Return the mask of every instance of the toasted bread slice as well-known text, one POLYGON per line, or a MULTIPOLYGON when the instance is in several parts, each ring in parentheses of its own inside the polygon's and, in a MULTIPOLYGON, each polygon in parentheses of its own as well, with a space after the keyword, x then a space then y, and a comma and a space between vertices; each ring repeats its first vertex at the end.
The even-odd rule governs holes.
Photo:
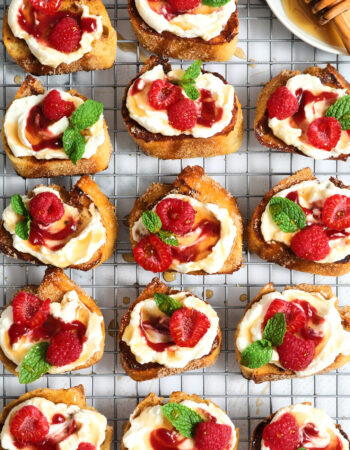
MULTIPOLYGON (((273 381, 294 378, 298 376, 292 371, 281 368, 273 364, 267 364, 260 368, 256 369, 250 369, 240 364, 240 368, 243 376, 247 379, 252 380, 257 384, 269 381, 273 381)), ((291 289, 295 289, 302 290, 309 293, 320 293, 326 300, 330 300, 334 295, 330 286, 328 285, 316 285, 300 284, 295 286, 286 286, 284 290, 291 289)), ((241 359, 241 354, 237 348, 236 342, 242 321, 248 310, 266 294, 276 291, 273 284, 269 283, 264 286, 253 300, 247 306, 244 314, 237 327, 235 335, 235 349, 237 360, 240 363, 241 359)), ((321 374, 333 371, 341 367, 350 362, 350 355, 346 356, 341 354, 340 353, 332 364, 317 374, 321 374)), ((341 317, 343 326, 346 331, 350 331, 350 306, 345 306, 341 308, 337 307, 338 311, 341 317)))
POLYGON ((207 41, 199 37, 195 38, 186 38, 180 37, 171 32, 165 31, 160 34, 150 27, 141 17, 136 7, 135 0, 128 0, 128 10, 133 30, 139 42, 144 48, 161 56, 168 56, 177 59, 193 60, 198 59, 205 61, 228 61, 233 55, 237 46, 239 25, 237 6, 235 11, 230 17, 225 27, 219 35, 207 41))
MULTIPOLYGON (((332 263, 320 263, 299 258, 292 251, 289 247, 282 243, 274 241, 268 242, 265 241, 261 232, 261 217, 267 206, 271 198, 279 192, 304 181, 317 179, 313 175, 311 169, 307 167, 296 172, 292 175, 282 180, 278 183, 268 192, 257 206, 250 220, 247 231, 247 238, 250 251, 257 254, 263 259, 273 262, 287 268, 304 272, 328 276, 338 276, 346 274, 350 271, 350 256, 343 260, 332 263)), ((338 188, 349 188, 340 181, 332 177, 330 179, 338 188)))
MULTIPOLYGON (((176 193, 190 196, 201 202, 212 203, 228 210, 236 228, 236 236, 229 255, 222 268, 217 274, 230 274, 239 269, 242 263, 243 222, 237 203, 234 197, 215 181, 207 175, 201 166, 187 166, 179 175, 172 185, 170 184, 152 183, 144 194, 136 200, 133 208, 130 214, 130 238, 133 249, 137 243, 133 238, 132 233, 133 225, 141 216, 144 211, 150 209, 164 197, 170 193, 176 193)), ((192 275, 206 275, 207 273, 202 270, 193 271, 188 273, 192 275)))
POLYGON ((121 319, 118 336, 118 340, 120 351, 121 362, 126 373, 132 378, 137 381, 141 381, 173 375, 188 371, 211 366, 215 363, 220 353, 222 337, 220 328, 211 348, 212 349, 208 349, 208 354, 199 359, 192 361, 183 368, 168 368, 157 363, 152 363, 142 364, 138 363, 130 348, 127 343, 122 340, 122 337, 126 328, 129 324, 132 311, 138 302, 153 297, 155 293, 162 293, 168 295, 179 293, 179 291, 169 288, 156 277, 146 287, 121 319))
MULTIPOLYGON (((171 67, 167 60, 153 56, 145 63, 138 75, 132 79, 126 88, 122 104, 122 114, 125 125, 130 135, 141 149, 148 155, 162 159, 179 159, 199 157, 208 157, 232 153, 238 150, 242 143, 244 131, 241 105, 236 93, 231 122, 222 131, 208 138, 195 138, 192 136, 182 134, 178 136, 165 136, 159 133, 152 133, 147 130, 130 117, 126 104, 127 95, 130 87, 139 76, 150 70, 158 64, 162 64, 165 73, 169 72, 171 67)), ((226 84, 226 80, 219 74, 213 73, 226 84)))
MULTIPOLYGON (((79 385, 69 389, 38 389, 25 393, 18 398, 10 402, 3 410, 0 417, 0 433, 8 416, 13 408, 26 401, 35 397, 39 397, 44 398, 56 404, 60 403, 64 403, 68 405, 75 405, 82 409, 88 409, 97 412, 96 409, 87 405, 83 385, 79 385)), ((101 446, 101 450, 110 450, 112 445, 113 429, 112 427, 107 425, 105 439, 101 446)), ((4 448, 0 446, 0 450, 6 450, 4 448)))
POLYGON ((80 59, 69 64, 63 63, 55 68, 46 65, 42 65, 38 60, 31 52, 25 41, 14 36, 8 22, 8 10, 6 11, 3 22, 3 38, 5 46, 12 59, 28 73, 39 76, 46 75, 54 75, 63 74, 80 71, 102 70, 111 68, 114 64, 117 47, 117 41, 116 32, 111 24, 110 19, 103 3, 101 0, 63 0, 58 11, 67 11, 74 12, 78 11, 79 4, 87 5, 91 14, 103 17, 102 18, 103 31, 101 37, 93 42, 91 52, 87 53, 80 59))
MULTIPOLYGON (((64 160, 60 159, 41 160, 37 159, 33 156, 19 157, 15 156, 8 145, 3 125, 1 133, 3 145, 6 153, 12 163, 17 174, 25 178, 33 178, 54 177, 68 175, 72 175, 93 174, 105 170, 109 164, 112 151, 112 147, 106 123, 103 119, 103 124, 105 139, 103 143, 92 157, 88 159, 80 159, 75 166, 69 159, 64 160)), ((16 94, 14 100, 34 95, 44 94, 45 90, 40 81, 28 75, 16 94)), ((69 94, 77 96, 85 101, 88 99, 74 90, 68 90, 69 94)), ((7 109, 11 106, 11 102, 7 109)))
MULTIPOLYGON (((139 416, 146 408, 164 404, 164 397, 158 397, 155 393, 150 393, 144 400, 139 403, 132 414, 132 417, 135 418, 139 416)), ((220 409, 216 404, 211 401, 200 397, 194 394, 190 395, 180 391, 172 393, 169 398, 169 403, 180 403, 186 400, 192 401, 196 403, 204 403, 208 405, 212 404, 220 409)), ((236 444, 233 450, 237 450, 239 441, 239 430, 237 427, 235 430, 237 439, 236 444)), ((131 425, 130 420, 129 420, 124 429, 124 434, 130 429, 131 425)), ((125 447, 122 438, 121 446, 121 450, 132 450, 125 447)))
MULTIPOLYGON (((40 285, 35 285, 25 286, 16 293, 13 298, 15 297, 19 291, 26 291, 36 296, 44 302, 48 297, 53 302, 61 302, 65 293, 73 290, 77 292, 80 300, 88 309, 91 313, 95 313, 102 317, 102 313, 95 302, 80 286, 75 283, 65 274, 63 270, 59 269, 48 268, 40 285)), ((74 369, 74 371, 83 369, 91 366, 97 363, 102 358, 104 350, 105 330, 104 322, 102 321, 101 326, 103 337, 103 339, 93 355, 89 359, 79 366, 74 369)), ((16 369, 17 365, 6 356, 1 347, 0 348, 0 359, 7 370, 17 376, 20 374, 16 369)), ((5 309, 12 304, 13 299, 12 299, 10 303, 3 308, 5 309)))
MULTIPOLYGON (((300 71, 283 70, 281 73, 268 82, 259 94, 256 106, 256 111, 254 124, 255 134, 257 139, 261 145, 273 149, 290 153, 294 153, 305 156, 305 154, 295 147, 287 144, 273 134, 272 130, 268 127, 268 118, 267 103, 271 95, 278 88, 285 85, 289 79, 301 73, 300 71)), ((307 68, 303 73, 318 77, 324 85, 334 88, 341 89, 347 89, 350 94, 350 85, 338 71, 332 66, 328 64, 324 69, 314 66, 307 68)), ((332 157, 327 159, 345 160, 350 156, 344 154, 337 157, 332 157)))
MULTIPOLYGON (((81 210, 88 208, 92 201, 101 215, 102 223, 106 230, 106 243, 98 250, 95 253, 88 262, 76 265, 68 266, 71 268, 86 271, 91 270, 107 260, 113 254, 118 228, 117 219, 115 215, 114 207, 109 201, 105 194, 103 194, 96 183, 88 175, 84 175, 80 179, 73 187, 71 191, 67 192, 65 188, 57 185, 50 186, 58 191, 63 201, 81 210)), ((4 228, 3 221, 0 221, 0 251, 6 255, 32 263, 43 265, 45 264, 30 254, 17 251, 13 246, 13 242, 11 234, 4 228)))

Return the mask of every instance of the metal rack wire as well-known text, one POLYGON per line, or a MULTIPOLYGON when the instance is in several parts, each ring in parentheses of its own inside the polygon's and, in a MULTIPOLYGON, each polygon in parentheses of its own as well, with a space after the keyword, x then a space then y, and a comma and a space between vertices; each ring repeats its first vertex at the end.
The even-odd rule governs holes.
MULTIPOLYGON (((104 102, 106 117, 115 151, 108 169, 95 177, 101 188, 116 204, 120 227, 116 250, 112 259, 87 274, 69 270, 68 274, 96 299, 103 312, 107 329, 105 353, 102 361, 91 368, 72 374, 45 377, 26 387, 19 385, 17 379, 2 368, 0 374, 0 399, 3 404, 24 392, 40 387, 60 388, 83 384, 90 403, 106 415, 115 429, 114 448, 120 448, 123 427, 137 403, 151 391, 166 397, 176 389, 210 398, 225 409, 240 431, 239 450, 248 449, 250 436, 255 424, 278 408, 294 402, 308 401, 324 409, 342 425, 345 431, 350 432, 349 384, 345 380, 350 374, 349 366, 330 374, 314 377, 256 385, 243 379, 235 359, 233 345, 234 331, 247 303, 266 282, 273 281, 277 287, 302 282, 331 285, 343 304, 347 304, 347 296, 350 292, 350 275, 336 279, 293 272, 261 260, 244 249, 244 266, 234 275, 197 277, 177 274, 175 280, 168 284, 181 288, 186 288, 209 300, 218 312, 223 332, 223 350, 215 367, 150 382, 136 383, 126 376, 120 365, 116 341, 117 323, 129 305, 152 277, 129 260, 130 248, 126 218, 136 197, 143 193, 152 181, 170 181, 187 165, 198 164, 236 196, 245 220, 249 217, 262 195, 279 180, 300 168, 310 166, 316 175, 322 177, 337 176, 345 182, 350 181, 350 171, 346 162, 317 162, 305 157, 268 151, 258 144, 253 134, 254 107, 261 85, 284 68, 303 69, 315 63, 322 64, 329 62, 337 67, 345 77, 350 78, 350 59, 325 53, 312 48, 295 38, 276 20, 263 0, 239 0, 240 36, 241 59, 236 57, 224 64, 214 63, 206 64, 206 68, 222 73, 236 88, 243 107, 245 118, 245 139, 241 150, 235 154, 209 159, 163 161, 142 155, 125 130, 120 112, 121 101, 126 84, 138 71, 146 53, 137 43, 130 27, 125 0, 104 3, 119 34, 117 59, 113 68, 107 71, 74 74, 41 78, 45 86, 73 87, 87 96, 104 102)), ((1 256, 0 277, 0 293, 4 305, 10 300, 14 290, 26 284, 38 284, 42 278, 45 269, 1 256)), ((39 182, 63 184, 70 189, 77 177, 41 180, 24 180, 16 175, 3 151, 0 158, 0 193, 2 210, 8 203, 11 195, 25 192, 39 182)), ((1 115, 12 99, 25 73, 8 57, 1 40, 0 101, 1 115)), ((3 0, 0 11, 2 18, 7 4, 3 0)))

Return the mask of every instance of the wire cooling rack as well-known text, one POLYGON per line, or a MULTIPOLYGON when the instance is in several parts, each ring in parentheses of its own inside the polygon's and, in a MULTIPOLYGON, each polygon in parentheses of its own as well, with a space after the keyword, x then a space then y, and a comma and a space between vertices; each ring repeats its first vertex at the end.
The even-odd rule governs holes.
MULTIPOLYGON (((350 374, 350 365, 334 373, 315 377, 255 385, 241 377, 234 353, 234 331, 247 303, 265 283, 272 281, 278 287, 301 282, 332 285, 342 304, 346 304, 350 289, 350 275, 337 278, 315 276, 291 271, 261 260, 244 249, 244 263, 239 272, 225 276, 191 276, 177 274, 171 285, 178 288, 186 288, 209 300, 219 314, 223 333, 223 348, 218 361, 213 367, 159 380, 137 383, 126 376, 120 364, 116 339, 117 325, 122 315, 141 290, 152 278, 152 274, 139 268, 130 259, 131 250, 128 236, 127 217, 134 201, 154 181, 171 181, 187 165, 199 164, 210 175, 237 197, 243 216, 247 220, 263 194, 280 179, 305 166, 310 166, 315 174, 324 178, 334 174, 350 185, 349 162, 317 162, 305 157, 269 151, 258 144, 253 133, 254 110, 257 96, 263 84, 283 69, 303 69, 314 64, 332 63, 350 80, 350 59, 318 51, 295 38, 279 23, 263 0, 239 0, 240 31, 237 57, 224 64, 205 64, 206 69, 222 73, 235 88, 243 106, 245 120, 245 137, 241 150, 235 154, 207 159, 164 161, 142 155, 125 130, 120 111, 122 97, 126 84, 139 70, 147 54, 137 43, 131 29, 125 0, 116 0, 105 4, 119 35, 117 59, 113 68, 107 71, 74 74, 40 78, 46 87, 74 88, 85 95, 103 102, 109 130, 115 150, 108 170, 94 177, 102 189, 116 205, 120 228, 114 256, 106 263, 90 272, 68 271, 68 275, 95 298, 102 310, 107 328, 105 353, 101 362, 90 368, 77 373, 45 377, 26 387, 19 385, 17 378, 0 368, 0 398, 3 404, 25 392, 39 387, 62 388, 83 384, 90 404, 107 416, 110 424, 114 426, 114 448, 119 450, 123 427, 134 408, 142 398, 151 392, 167 397, 173 390, 181 390, 211 399, 225 409, 240 431, 239 450, 248 449, 250 437, 255 425, 274 410, 294 402, 308 401, 324 409, 343 426, 345 431, 350 432, 350 386, 346 379, 350 374)), ((40 283, 45 269, 1 256, 0 275, 0 290, 4 305, 8 302, 16 289, 24 285, 40 283)), ((24 180, 16 175, 3 150, 0 157, 0 193, 2 210, 8 203, 11 195, 25 192, 40 182, 64 184, 69 189, 78 177, 41 180, 24 180)), ((0 99, 1 115, 14 95, 24 77, 23 71, 9 58, 1 40, 0 99)), ((3 1, 0 11, 2 18, 6 7, 3 1)))

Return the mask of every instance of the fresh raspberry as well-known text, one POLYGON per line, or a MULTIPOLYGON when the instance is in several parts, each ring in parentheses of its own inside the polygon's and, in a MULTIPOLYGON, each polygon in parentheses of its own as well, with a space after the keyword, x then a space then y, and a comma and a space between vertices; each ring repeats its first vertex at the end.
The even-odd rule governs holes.
POLYGON ((27 405, 17 411, 10 424, 10 433, 15 439, 17 441, 22 444, 32 444, 42 441, 47 435, 49 431, 49 424, 46 418, 38 408, 32 405, 27 405))
POLYGON ((294 371, 300 371, 305 369, 309 366, 313 359, 315 355, 315 345, 314 341, 310 340, 305 340, 301 339, 289 332, 287 332, 284 337, 282 345, 277 348, 281 365, 286 369, 294 371))
POLYGON ((329 254, 330 250, 329 241, 327 236, 322 226, 314 224, 301 230, 294 235, 291 242, 291 248, 295 255, 303 259, 314 261, 318 261, 323 259, 329 254))
POLYGON ((150 103, 152 107, 158 110, 164 110, 169 108, 169 106, 178 101, 179 101, 182 96, 181 88, 167 81, 160 79, 153 81, 153 82, 148 93, 148 98, 150 103))
POLYGON ((61 2, 61 0, 30 0, 30 2, 33 8, 45 14, 50 15, 55 13, 60 6, 61 2))
POLYGON ((37 327, 44 323, 46 320, 50 310, 50 299, 42 301, 34 295, 24 291, 20 291, 13 300, 12 306, 13 308, 13 316, 15 324, 28 326, 32 329, 37 327))
POLYGON ((72 363, 78 359, 82 351, 82 344, 76 332, 70 330, 60 331, 60 332, 52 338, 51 342, 46 354, 46 360, 49 364, 60 367, 72 363))
POLYGON ((161 201, 156 208, 156 212, 160 218, 162 222, 162 227, 166 230, 170 231, 178 235, 183 235, 191 231, 193 224, 194 224, 196 212, 189 202, 174 198, 170 198, 161 201))
POLYGON ((232 434, 232 429, 229 425, 216 423, 217 422, 201 422, 196 426, 194 441, 195 439, 195 448, 198 450, 225 450, 229 445, 231 440, 232 434))
POLYGON ((285 317, 287 325, 287 331, 294 333, 305 326, 307 322, 307 317, 303 309, 295 304, 286 301, 281 299, 274 299, 270 305, 266 313, 264 320, 264 329, 268 321, 268 320, 278 313, 283 313, 285 317))
POLYGON ((170 125, 174 128, 179 130, 184 131, 188 130, 194 127, 196 123, 198 114, 197 108, 195 103, 188 98, 184 98, 179 101, 171 105, 168 109, 168 117, 170 125))
POLYGON ((80 443, 77 450, 96 450, 96 446, 92 444, 88 443, 80 443))
POLYGON ((168 0, 168 1, 173 9, 177 12, 184 12, 192 10, 198 6, 201 2, 201 0, 168 0))
POLYGON ((29 210, 32 217, 36 222, 41 224, 48 225, 59 220, 63 217, 64 213, 64 207, 62 202, 59 197, 51 192, 42 192, 37 195, 31 199, 29 206, 29 210))
POLYGON ((210 326, 210 322, 206 315, 195 309, 185 307, 177 310, 172 314, 169 325, 170 333, 175 343, 179 346, 193 348, 206 333, 210 326))
POLYGON ((297 422, 294 416, 289 413, 284 413, 280 418, 280 419, 267 425, 263 430, 262 439, 264 446, 272 450, 296 450, 299 446, 300 437, 299 434, 299 427, 297 422))
POLYGON ((341 125, 339 121, 333 117, 322 117, 313 121, 309 126, 307 131, 307 135, 311 145, 317 148, 329 151, 335 148, 341 136, 341 125))
POLYGON ((55 90, 51 90, 46 96, 43 101, 42 106, 42 111, 46 118, 52 121, 57 121, 65 116, 67 117, 71 116, 75 109, 74 103, 72 102, 63 100, 59 91, 55 90))
POLYGON ((136 262, 142 267, 146 270, 152 271, 153 273, 162 272, 167 269, 168 269, 172 262, 172 258, 171 247, 163 242, 159 237, 155 235, 151 235, 144 238, 139 242, 133 250, 134 257, 136 262))
POLYGON ((75 51, 79 46, 82 34, 81 28, 78 23, 74 18, 70 17, 63 17, 55 26, 52 30, 49 36, 49 41, 51 46, 55 49, 61 52, 68 53, 75 51))
POLYGON ((283 120, 288 118, 292 116, 297 112, 299 108, 299 104, 297 98, 286 86, 282 86, 277 89, 270 97, 267 103, 268 115, 270 119, 275 117, 279 120, 283 120))
POLYGON ((324 204, 322 212, 322 220, 325 225, 329 228, 335 230, 340 231, 350 227, 350 198, 344 195, 337 194, 327 198, 324 204))

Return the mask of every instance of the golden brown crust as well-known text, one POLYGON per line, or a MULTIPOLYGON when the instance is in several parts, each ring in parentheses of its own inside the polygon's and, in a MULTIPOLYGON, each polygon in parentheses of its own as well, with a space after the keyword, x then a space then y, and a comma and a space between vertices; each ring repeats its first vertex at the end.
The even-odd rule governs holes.
MULTIPOLYGON (((132 418, 138 417, 146 408, 164 404, 164 397, 158 397, 155 393, 150 393, 144 400, 139 403, 132 414, 132 418)), ((207 399, 203 399, 195 394, 190 395, 180 391, 172 393, 169 398, 169 403, 180 403, 186 400, 192 401, 196 403, 204 403, 208 405, 212 404, 213 405, 220 409, 215 403, 207 399)), ((237 439, 236 444, 233 450, 237 450, 239 441, 239 430, 240 429, 236 428, 236 435, 237 439)), ((130 420, 129 420, 124 429, 124 434, 130 429, 131 425, 130 420)), ((121 446, 121 450, 130 450, 124 446, 122 438, 121 446)))
MULTIPOLYGON (((245 378, 253 381, 258 384, 268 381, 273 381, 298 377, 300 377, 293 372, 279 367, 272 364, 267 364, 262 367, 257 369, 250 369, 244 366, 240 365, 240 370, 245 378)), ((269 283, 262 287, 262 288, 256 297, 250 301, 237 327, 235 335, 235 350, 237 361, 240 362, 241 358, 241 354, 238 349, 236 343, 238 335, 240 330, 240 326, 248 310, 266 294, 277 291, 274 287, 273 283, 269 283)), ((320 293, 326 300, 330 300, 334 295, 330 286, 328 285, 316 285, 300 284, 295 286, 286 286, 285 289, 298 289, 310 293, 320 293)), ((333 371, 350 362, 350 356, 347 356, 340 354, 330 366, 329 366, 316 374, 321 374, 333 371)), ((342 325, 346 331, 350 331, 350 307, 346 306, 339 308, 336 302, 336 306, 342 319, 342 325)))
MULTIPOLYGON (((159 201, 171 191, 180 194, 187 195, 203 203, 212 203, 228 210, 231 217, 236 228, 236 236, 228 258, 218 274, 229 274, 240 269, 242 262, 243 222, 237 203, 234 197, 224 189, 221 185, 205 174, 203 168, 199 166, 187 166, 179 175, 172 185, 156 183, 151 184, 144 194, 136 200, 133 208, 130 214, 130 238, 133 249, 137 244, 133 238, 132 233, 132 229, 134 224, 141 216, 144 211, 152 208, 155 203, 159 201)), ((206 275, 207 273, 201 270, 188 273, 194 275, 206 275)))
MULTIPOLYGON (((105 194, 102 193, 97 184, 87 175, 83 175, 70 192, 67 192, 64 187, 53 185, 50 186, 58 191, 61 197, 64 202, 76 207, 81 210, 86 210, 93 201, 101 216, 102 223, 106 230, 106 243, 99 249, 95 253, 88 262, 76 265, 72 265, 67 267, 85 271, 91 270, 107 260, 113 254, 118 228, 117 219, 115 215, 114 207, 109 201, 105 194)), ((13 246, 12 237, 10 233, 4 228, 3 221, 0 221, 0 251, 6 255, 40 265, 46 265, 30 254, 17 251, 13 246)), ((32 192, 31 190, 28 195, 32 192)))
MULTIPOLYGON (((65 274, 63 270, 59 269, 48 268, 40 285, 35 285, 25 286, 16 292, 9 304, 4 307, 4 309, 11 305, 12 305, 13 299, 19 291, 24 291, 29 292, 35 295, 43 301, 50 297, 51 302, 61 302, 63 298, 64 294, 72 290, 76 291, 81 301, 88 309, 91 313, 95 313, 103 318, 102 313, 95 302, 80 286, 75 283, 65 274)), ((103 338, 96 352, 87 360, 82 364, 73 369, 73 371, 80 370, 91 366, 97 363, 103 356, 105 336, 105 329, 104 322, 102 319, 101 326, 103 338)), ((6 369, 18 377, 17 365, 12 362, 4 353, 0 346, 0 359, 6 369)))
MULTIPOLYGON (((178 136, 165 136, 159 133, 152 133, 144 128, 131 118, 126 105, 127 95, 130 87, 138 77, 158 64, 162 64, 166 73, 171 70, 168 60, 153 56, 145 63, 138 75, 131 80, 125 90, 122 105, 122 114, 126 128, 131 136, 140 148, 148 155, 162 159, 180 159, 198 157, 209 157, 227 154, 235 152, 241 147, 244 131, 242 109, 237 95, 235 93, 235 101, 230 124, 225 127, 222 131, 209 138, 197 138, 182 134, 178 136)), ((228 83, 220 74, 214 73, 214 75, 218 77, 226 84, 228 83)))
MULTIPOLYGON (((307 156, 302 152, 292 145, 288 145, 280 139, 274 135, 268 124, 267 102, 273 92, 278 88, 285 85, 289 79, 299 74, 300 71, 283 70, 281 73, 268 82, 259 94, 256 106, 256 112, 254 126, 256 138, 263 146, 277 150, 307 156)), ((324 69, 314 66, 307 68, 303 73, 312 75, 318 77, 324 85, 336 88, 347 89, 350 94, 350 85, 338 71, 332 66, 328 64, 324 69)), ((336 157, 327 158, 333 160, 346 160, 350 155, 340 155, 336 157)))
POLYGON ((62 63, 55 68, 41 64, 35 56, 30 51, 25 41, 14 36, 8 24, 8 10, 6 11, 3 22, 3 39, 7 50, 12 59, 28 73, 39 76, 64 74, 82 70, 85 71, 109 69, 114 64, 117 47, 117 41, 116 32, 111 23, 107 12, 101 0, 78 0, 74 2, 71 0, 62 0, 60 10, 68 10, 73 12, 77 11, 78 7, 83 4, 89 7, 90 14, 97 15, 102 17, 103 32, 101 38, 95 40, 92 44, 92 50, 88 53, 78 60, 69 64, 62 63))
POLYGON ((163 293, 168 295, 180 292, 172 289, 168 287, 157 278, 154 278, 146 287, 124 315, 121 320, 119 328, 118 339, 121 362, 126 373, 132 378, 137 381, 141 381, 173 375, 187 371, 212 366, 216 361, 220 353, 222 337, 220 327, 211 349, 208 349, 208 354, 199 359, 192 361, 182 368, 177 369, 173 368, 168 368, 157 363, 153 363, 141 364, 137 362, 130 348, 122 339, 124 332, 130 321, 130 317, 133 310, 137 303, 146 299, 153 297, 155 293, 163 293))
POLYGON ((158 33, 146 24, 139 14, 135 4, 135 0, 129 0, 128 5, 129 15, 133 30, 138 40, 142 46, 148 50, 161 56, 168 56, 177 59, 186 59, 191 60, 200 59, 204 61, 226 61, 232 57, 237 46, 239 25, 236 0, 236 11, 230 17, 225 27, 219 35, 206 42, 203 38, 182 38, 170 32, 165 31, 161 33, 158 33))
MULTIPOLYGON (((0 433, 6 420, 12 409, 18 405, 34 397, 42 397, 54 403, 64 403, 68 405, 76 405, 80 408, 88 409, 92 411, 98 412, 96 409, 87 405, 83 385, 79 385, 69 389, 60 389, 56 390, 47 388, 43 389, 37 389, 24 394, 9 403, 3 410, 0 417, 0 433)), ((111 448, 113 432, 113 428, 107 425, 105 440, 101 446, 101 450, 110 450, 111 448)), ((0 446, 0 450, 6 450, 4 448, 0 446)))
MULTIPOLYGON (((80 159, 75 166, 69 159, 65 160, 60 159, 40 160, 32 156, 26 157, 16 157, 13 153, 8 145, 3 125, 1 133, 2 140, 5 151, 18 175, 24 178, 33 178, 54 177, 66 175, 73 175, 92 174, 103 171, 108 167, 112 151, 113 150, 105 120, 103 118, 103 124, 105 140, 101 146, 99 146, 95 154, 90 159, 80 159)), ((28 75, 16 94, 13 100, 33 95, 43 94, 45 90, 40 81, 28 75)), ((69 90, 68 93, 72 95, 77 96, 85 101, 88 99, 74 90, 69 90)), ((7 111, 12 103, 12 102, 7 106, 7 111)), ((3 124, 5 120, 4 115, 3 124)))

